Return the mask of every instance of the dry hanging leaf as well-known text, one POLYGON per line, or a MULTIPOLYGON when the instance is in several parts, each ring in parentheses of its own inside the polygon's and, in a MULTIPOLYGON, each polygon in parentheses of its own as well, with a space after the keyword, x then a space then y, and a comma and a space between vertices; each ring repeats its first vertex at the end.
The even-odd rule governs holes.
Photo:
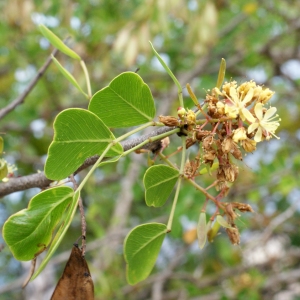
POLYGON ((92 279, 89 270, 88 266, 84 257, 82 257, 82 253, 78 246, 74 244, 70 257, 66 265, 62 276, 59 281, 51 298, 51 300, 94 300, 94 287, 92 279))

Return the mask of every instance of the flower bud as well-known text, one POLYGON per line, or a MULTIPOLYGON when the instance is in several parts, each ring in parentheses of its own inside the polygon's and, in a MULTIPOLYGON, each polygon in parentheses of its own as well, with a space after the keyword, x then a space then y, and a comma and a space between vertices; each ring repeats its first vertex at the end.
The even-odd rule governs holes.
POLYGON ((231 203, 231 204, 233 208, 235 208, 242 212, 254 212, 254 210, 252 208, 249 204, 234 202, 231 203))
POLYGON ((195 111, 190 110, 189 109, 187 113, 186 120, 188 125, 194 125, 196 121, 196 116, 194 112, 195 111))
POLYGON ((186 115, 186 110, 182 107, 178 107, 177 109, 177 113, 180 119, 184 119, 184 118, 186 115))
POLYGON ((175 126, 179 126, 180 124, 178 119, 172 116, 159 116, 159 121, 163 123, 165 125, 171 127, 175 126))
POLYGON ((242 153, 236 146, 235 148, 231 153, 236 159, 241 160, 242 160, 242 153))

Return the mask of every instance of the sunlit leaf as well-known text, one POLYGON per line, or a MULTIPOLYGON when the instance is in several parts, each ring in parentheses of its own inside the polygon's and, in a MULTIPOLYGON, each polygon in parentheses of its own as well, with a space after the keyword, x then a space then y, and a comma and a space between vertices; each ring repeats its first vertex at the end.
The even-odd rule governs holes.
POLYGON ((72 221, 76 211, 80 194, 77 190, 73 196, 71 204, 68 209, 59 228, 56 233, 47 252, 47 253, 43 260, 40 264, 39 267, 34 274, 31 279, 32 280, 36 278, 46 266, 64 237, 72 221))
POLYGON ((73 58, 77 60, 81 60, 80 56, 63 43, 63 41, 59 38, 50 30, 45 26, 42 23, 41 25, 40 23, 39 28, 44 37, 47 38, 52 45, 59 50, 70 57, 73 58))
POLYGON ((127 280, 129 284, 133 285, 147 278, 152 270, 156 261, 158 255, 162 244, 164 239, 167 232, 167 228, 165 224, 155 223, 150 223, 148 224, 144 224, 136 227, 130 231, 125 240, 124 247, 124 254, 127 265, 127 280))
POLYGON ((157 165, 149 168, 146 172, 143 180, 145 188, 145 200, 147 205, 157 207, 164 205, 166 201, 171 193, 179 177, 179 171, 175 169, 168 166, 162 165, 157 165))
POLYGON ((56 58, 52 55, 52 59, 53 61, 60 71, 69 82, 78 89, 81 93, 87 97, 89 96, 84 92, 70 72, 69 72, 60 64, 56 58))
POLYGON ((90 101, 89 110, 96 114, 108 127, 118 128, 119 127, 126 127, 138 125, 151 121, 152 121, 155 115, 155 108, 152 95, 148 85, 146 85, 138 74, 130 72, 125 72, 113 79, 108 86, 97 92, 90 101))
MULTIPOLYGON (((54 122, 54 137, 48 151, 48 157, 45 164, 45 174, 49 179, 56 180, 60 180, 65 178, 75 171, 85 160, 87 158, 97 154, 101 155, 108 146, 115 138, 111 132, 97 116, 88 110, 80 109, 67 109, 60 113, 56 118, 54 122)), ((115 145, 108 151, 107 156, 113 156, 121 154, 123 151, 122 147, 119 143, 115 145)))
POLYGON ((3 227, 3 237, 10 249, 16 259, 26 261, 33 259, 48 246, 52 238, 53 231, 58 224, 63 214, 72 201, 74 192, 72 188, 63 186, 49 189, 42 192, 33 197, 29 203, 28 208, 24 209, 9 217, 3 227))

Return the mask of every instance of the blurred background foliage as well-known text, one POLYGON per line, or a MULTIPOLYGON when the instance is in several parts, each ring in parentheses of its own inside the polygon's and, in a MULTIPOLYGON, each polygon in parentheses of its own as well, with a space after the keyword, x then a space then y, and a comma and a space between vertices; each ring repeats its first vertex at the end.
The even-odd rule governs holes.
MULTIPOLYGON (((85 60, 91 79, 93 92, 98 91, 123 71, 134 71, 140 67, 139 74, 152 90, 159 114, 175 114, 178 104, 175 85, 155 58, 148 43, 149 39, 171 68, 183 86, 189 82, 198 98, 203 100, 207 91, 215 86, 221 57, 227 60, 226 80, 241 82, 252 79, 276 92, 271 101, 282 119, 279 131, 280 140, 261 143, 254 155, 250 153, 240 165, 240 175, 228 196, 228 201, 249 203, 256 213, 240 216, 239 227, 243 237, 239 246, 232 246, 223 230, 213 242, 200 251, 197 245, 195 229, 204 197, 187 185, 183 186, 172 231, 164 243, 155 270, 147 280, 133 287, 126 284, 122 245, 126 233, 136 225, 152 221, 166 222, 172 201, 160 209, 149 208, 145 206, 142 179, 147 166, 147 156, 134 154, 117 163, 98 170, 83 192, 88 228, 88 248, 87 257, 94 280, 96 299, 208 299, 300 299, 299 177, 300 159, 299 148, 300 144, 299 117, 300 101, 300 2, 289 0, 242 1, 234 0, 132 0, 125 1, 109 0, 55 0, 49 1, 27 0, 5 0, 0 2, 1 31, 0 60, 0 108, 4 107, 21 93, 50 54, 51 48, 36 27, 42 22, 62 38, 70 37, 68 44, 85 60)), ((24 102, 0 121, 0 131, 4 139, 6 159, 18 167, 17 176, 29 175, 43 169, 45 158, 53 134, 52 123, 58 112, 69 107, 87 107, 87 100, 64 79, 55 66, 51 65, 24 102)), ((15 261, 1 239, 0 268, 0 299, 49 299, 71 250, 72 244, 80 234, 80 218, 77 214, 67 236, 45 271, 23 291, 20 287, 30 265, 15 261)), ((12 194, 0 199, 1 226, 9 215, 27 206, 28 200, 40 190, 33 189, 12 194)), ((61 54, 57 57, 85 89, 84 77, 79 64, 61 54)), ((179 138, 173 137, 166 154, 176 150, 179 138)), ((212 183, 212 178, 203 177, 203 187, 212 183)), ((185 90, 186 107, 193 108, 185 90)), ((190 155, 196 155, 191 148, 190 155)))

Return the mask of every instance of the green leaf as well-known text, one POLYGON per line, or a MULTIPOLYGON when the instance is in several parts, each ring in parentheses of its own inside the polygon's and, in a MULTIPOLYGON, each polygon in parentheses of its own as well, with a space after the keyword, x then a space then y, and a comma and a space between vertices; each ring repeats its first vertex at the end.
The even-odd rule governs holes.
POLYGON ((65 45, 63 41, 59 38, 50 30, 45 26, 42 24, 41 23, 38 27, 45 38, 47 38, 52 45, 59 50, 70 57, 75 59, 77 60, 81 60, 81 57, 75 52, 65 45))
POLYGON ((1 180, 7 176, 8 172, 7 162, 3 159, 0 159, 0 180, 1 180))
POLYGON ((125 240, 124 245, 124 252, 125 260, 127 264, 127 280, 129 284, 133 285, 147 278, 152 270, 156 261, 158 255, 162 244, 164 239, 167 232, 167 228, 165 224, 155 223, 148 223, 136 227, 130 231, 125 240))
POLYGON ((3 153, 4 143, 3 139, 0 135, 0 154, 2 154, 3 153))
POLYGON ((58 224, 63 214, 72 201, 74 192, 72 188, 63 186, 49 189, 40 193, 32 198, 27 209, 24 209, 9 217, 3 227, 3 237, 10 249, 16 259, 23 261, 31 260, 47 247, 51 241, 53 231, 58 224))
POLYGON ((216 162, 210 167, 208 164, 200 170, 199 173, 201 175, 208 173, 211 175, 211 172, 217 169, 218 169, 219 165, 219 162, 216 162))
POLYGON ((165 204, 165 203, 172 191, 178 179, 179 175, 179 171, 175 169, 168 166, 162 165, 157 165, 149 168, 146 172, 143 180, 145 188, 145 200, 147 205, 150 206, 159 207, 165 204))
POLYGON ((89 105, 89 110, 96 114, 108 127, 118 128, 119 127, 127 127, 139 125, 153 120, 155 113, 155 108, 153 98, 150 90, 138 74, 130 72, 125 72, 113 79, 108 86, 97 92, 92 98, 89 105))
POLYGON ((175 76, 164 61, 163 60, 156 50, 155 49, 151 42, 149 42, 152 48, 155 55, 161 64, 169 75, 173 80, 179 91, 182 91, 182 88, 179 82, 175 76))
POLYGON ((222 217, 224 216, 218 215, 217 214, 216 221, 223 227, 228 228, 232 228, 232 226, 222 217))
MULTIPOLYGON (((85 160, 87 158, 97 154, 100 155, 109 145, 115 138, 111 132, 101 120, 94 114, 88 110, 80 109, 68 109, 58 114, 54 122, 54 138, 48 150, 48 157, 45 164, 45 174, 49 179, 56 180, 60 180, 65 178, 75 171, 85 160)), ((123 150, 121 145, 118 143, 108 151, 107 155, 108 157, 122 154, 123 150)))
POLYGON ((50 248, 48 249, 46 257, 45 257, 32 277, 31 280, 35 279, 41 272, 45 267, 61 242, 67 231, 72 221, 77 208, 78 202, 80 195, 81 194, 77 191, 76 191, 73 197, 72 202, 70 206, 67 210, 66 216, 65 216, 61 225, 52 241, 50 248))
POLYGON ((74 86, 84 95, 88 98, 88 96, 82 89, 79 85, 76 80, 72 75, 72 74, 67 71, 58 61, 53 55, 51 56, 53 61, 60 71, 70 83, 74 86))
POLYGON ((217 84, 216 86, 219 90, 221 87, 225 77, 226 67, 226 62, 224 58, 223 59, 222 57, 221 62, 218 75, 217 84))
POLYGON ((206 214, 205 212, 201 212, 200 215, 197 227, 197 231, 198 243, 201 250, 205 245, 206 243, 207 234, 206 221, 206 214))

